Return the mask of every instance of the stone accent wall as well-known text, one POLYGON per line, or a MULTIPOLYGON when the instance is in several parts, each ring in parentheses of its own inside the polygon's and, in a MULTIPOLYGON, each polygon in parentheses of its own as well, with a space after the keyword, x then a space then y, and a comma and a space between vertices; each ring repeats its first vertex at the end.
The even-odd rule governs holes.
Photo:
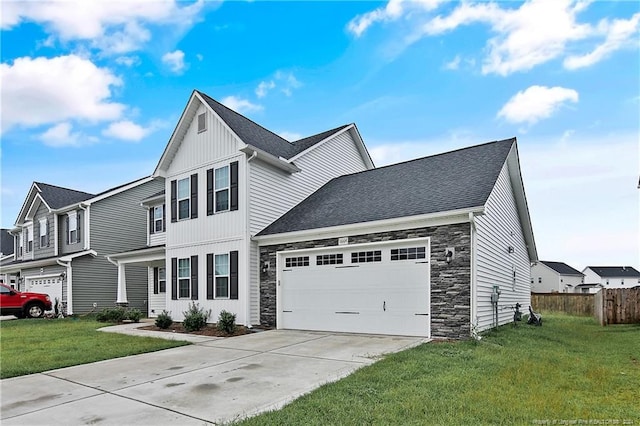
MULTIPOLYGON (((431 336, 435 338, 466 338, 470 336, 471 270, 471 248, 470 223, 447 225, 353 236, 349 236, 349 244, 389 241, 425 237, 431 237, 431 336), (455 258, 450 264, 446 264, 444 252, 447 247, 455 247, 455 258)), ((260 265, 269 262, 270 266, 268 271, 260 274, 260 321, 263 326, 276 327, 276 253, 280 251, 337 246, 338 238, 324 239, 260 247, 260 265)))

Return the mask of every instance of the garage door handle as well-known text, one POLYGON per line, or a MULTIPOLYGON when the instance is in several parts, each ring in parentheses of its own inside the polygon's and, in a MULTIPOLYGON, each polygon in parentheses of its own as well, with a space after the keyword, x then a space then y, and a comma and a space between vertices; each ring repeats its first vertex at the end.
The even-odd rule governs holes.
POLYGON ((414 263, 418 264, 425 264, 430 262, 427 261, 419 261, 414 263))
POLYGON ((334 313, 338 314, 359 314, 359 312, 345 311, 341 311, 337 312, 334 313))
POLYGON ((294 311, 288 310, 284 310, 281 312, 286 313, 291 313, 294 311))
POLYGON ((413 315, 420 316, 427 316, 430 314, 426 313, 416 313, 413 315))
POLYGON ((344 268, 356 268, 360 266, 361 265, 348 265, 344 266, 338 266, 334 267, 337 269, 344 268))

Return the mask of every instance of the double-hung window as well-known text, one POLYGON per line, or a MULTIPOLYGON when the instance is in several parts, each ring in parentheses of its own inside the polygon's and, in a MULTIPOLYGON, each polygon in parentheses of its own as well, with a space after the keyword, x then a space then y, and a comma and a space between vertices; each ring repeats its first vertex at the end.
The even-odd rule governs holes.
POLYGON ((47 220, 46 218, 39 220, 39 231, 40 247, 46 247, 48 242, 47 239, 48 232, 47 225, 47 220))
POLYGON ((229 181, 230 183, 229 174, 229 165, 221 168, 215 169, 214 173, 215 177, 215 212, 217 212, 229 210, 229 181))
POLYGON ((159 292, 161 293, 165 293, 166 291, 166 268, 162 267, 158 267, 158 282, 159 292))
POLYGON ((70 212, 68 215, 68 240, 70 244, 76 243, 77 241, 77 214, 74 210, 74 212, 70 212))
POLYGON ((164 207, 162 204, 161 206, 157 206, 153 208, 153 212, 154 230, 156 232, 162 232, 163 230, 163 211, 164 207))
POLYGON ((220 255, 215 255, 215 298, 222 298, 224 299, 229 298, 229 254, 222 254, 220 255))
POLYGON ((191 278, 191 268, 189 257, 184 259, 178 259, 178 294, 179 298, 190 298, 191 278))
POLYGON ((177 181, 178 216, 178 220, 186 219, 190 218, 190 178, 185 178, 177 181))

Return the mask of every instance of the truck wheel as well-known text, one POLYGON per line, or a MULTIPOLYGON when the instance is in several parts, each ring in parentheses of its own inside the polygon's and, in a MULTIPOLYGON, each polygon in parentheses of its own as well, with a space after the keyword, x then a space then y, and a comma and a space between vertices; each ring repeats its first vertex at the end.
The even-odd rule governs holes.
POLYGON ((26 306, 25 311, 28 317, 31 318, 38 318, 43 316, 44 312, 44 308, 41 304, 35 303, 26 306))

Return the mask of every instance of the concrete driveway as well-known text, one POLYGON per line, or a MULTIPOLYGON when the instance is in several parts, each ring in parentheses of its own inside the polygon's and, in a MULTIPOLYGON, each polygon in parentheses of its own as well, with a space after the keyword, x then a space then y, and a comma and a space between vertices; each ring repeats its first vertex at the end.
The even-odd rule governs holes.
POLYGON ((394 352, 423 343, 425 339, 405 337, 361 335, 283 330, 274 330, 225 339, 202 338, 194 345, 67 368, 26 376, 2 380, 0 384, 1 396, 1 421, 2 425, 51 424, 77 425, 82 424, 163 424, 198 425, 228 422, 280 407, 325 383, 337 380, 376 360, 383 354, 394 352))

